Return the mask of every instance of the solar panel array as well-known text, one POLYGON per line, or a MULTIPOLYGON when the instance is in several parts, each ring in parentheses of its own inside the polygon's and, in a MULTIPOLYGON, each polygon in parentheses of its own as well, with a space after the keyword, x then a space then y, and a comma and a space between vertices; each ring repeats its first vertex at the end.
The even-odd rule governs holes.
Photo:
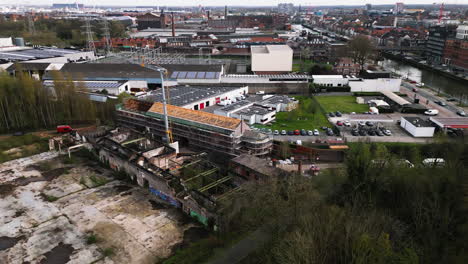
POLYGON ((187 71, 189 72, 181 71, 183 72, 178 71, 174 71, 171 75, 170 78, 175 79, 218 79, 220 75, 220 73, 218 72, 205 72, 187 71))
POLYGON ((74 50, 58 49, 52 48, 45 48, 43 49, 30 49, 11 51, 0 52, 0 59, 6 60, 17 61, 21 61, 37 59, 42 59, 63 56, 67 54, 71 54, 81 52, 74 50))

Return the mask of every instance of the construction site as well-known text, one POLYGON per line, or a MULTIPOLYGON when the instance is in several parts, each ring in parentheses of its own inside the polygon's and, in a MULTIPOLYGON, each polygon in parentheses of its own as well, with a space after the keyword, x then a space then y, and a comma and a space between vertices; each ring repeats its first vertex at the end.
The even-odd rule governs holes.
MULTIPOLYGON (((269 136, 259 132, 251 131, 249 126, 243 120, 213 114, 206 112, 197 111, 171 105, 167 105, 167 115, 170 122, 170 128, 171 134, 174 140, 179 142, 180 146, 194 148, 227 155, 232 157, 244 153, 251 154, 257 156, 265 156, 270 153, 272 146, 272 140, 269 136)), ((164 104, 159 102, 155 103, 150 103, 132 99, 128 99, 124 104, 117 106, 117 121, 119 125, 135 129, 143 132, 147 132, 161 139, 168 136, 167 134, 164 122, 164 104)))

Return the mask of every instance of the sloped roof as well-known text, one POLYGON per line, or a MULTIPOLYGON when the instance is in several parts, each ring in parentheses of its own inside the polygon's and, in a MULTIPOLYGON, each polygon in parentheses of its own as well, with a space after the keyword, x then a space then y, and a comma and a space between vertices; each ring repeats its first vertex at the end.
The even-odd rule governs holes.
MULTIPOLYGON (((221 116, 206 112, 193 110, 175 106, 171 105, 167 105, 167 112, 169 117, 187 120, 193 122, 219 127, 230 130, 234 130, 241 124, 241 120, 233 118, 221 116)), ((163 114, 163 103, 157 102, 152 105, 152 107, 147 111, 150 112, 159 114, 163 114)))

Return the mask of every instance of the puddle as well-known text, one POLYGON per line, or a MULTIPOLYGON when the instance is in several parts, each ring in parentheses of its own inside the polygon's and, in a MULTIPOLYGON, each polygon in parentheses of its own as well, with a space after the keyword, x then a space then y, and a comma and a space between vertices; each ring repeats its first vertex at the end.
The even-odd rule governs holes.
POLYGON ((133 187, 126 185, 118 185, 113 187, 116 191, 120 193, 121 192, 125 192, 133 188, 133 187))
POLYGON ((66 263, 70 260, 70 256, 71 256, 74 250, 74 249, 71 245, 67 244, 60 243, 59 245, 55 247, 50 251, 44 254, 45 258, 39 263, 42 264, 61 264, 66 263))
POLYGON ((9 195, 14 191, 15 187, 13 185, 9 184, 2 184, 4 185, 0 185, 0 198, 3 198, 9 195))
POLYGON ((150 204, 152 205, 152 209, 155 210, 167 209, 171 207, 167 205, 153 200, 149 200, 150 204))
POLYGON ((0 237, 0 251, 8 249, 14 246, 20 240, 24 238, 22 237, 17 237, 15 238, 3 236, 4 237, 0 237))
POLYGON ((62 168, 58 168, 47 171, 42 173, 43 178, 47 181, 50 181, 61 175, 65 173, 66 170, 69 170, 66 168, 60 167, 62 168))

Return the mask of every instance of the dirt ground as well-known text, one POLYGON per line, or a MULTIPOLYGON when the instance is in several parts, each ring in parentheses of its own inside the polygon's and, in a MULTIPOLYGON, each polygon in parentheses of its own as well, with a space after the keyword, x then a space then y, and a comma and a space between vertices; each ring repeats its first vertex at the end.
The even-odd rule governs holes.
POLYGON ((112 172, 90 161, 78 159, 72 163, 66 162, 54 152, 47 152, 41 154, 0 164, 0 263, 38 263, 42 264, 81 263, 153 263, 170 255, 174 247, 183 242, 185 230, 198 227, 178 209, 169 206, 144 189, 113 178, 112 172))

